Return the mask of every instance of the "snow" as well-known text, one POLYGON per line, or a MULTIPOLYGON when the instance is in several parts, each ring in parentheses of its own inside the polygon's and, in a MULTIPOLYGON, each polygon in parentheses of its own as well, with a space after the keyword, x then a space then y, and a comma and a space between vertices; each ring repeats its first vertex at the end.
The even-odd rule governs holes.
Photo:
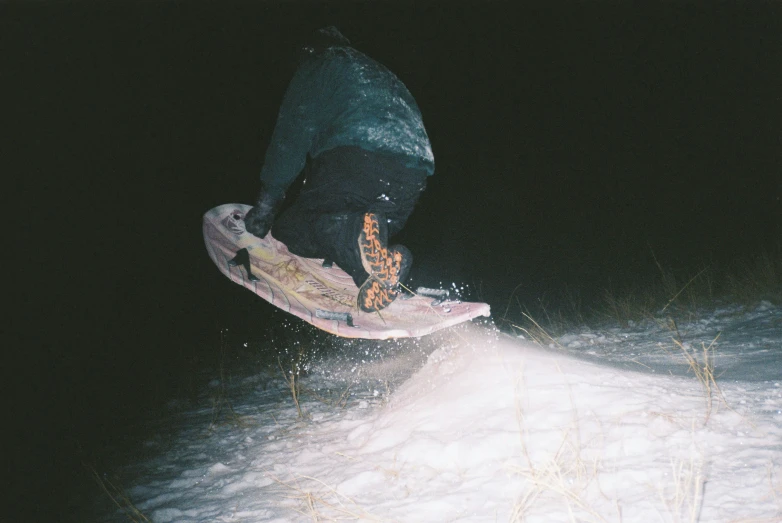
MULTIPOLYGON (((336 340, 332 349, 310 354, 302 367, 300 403, 305 419, 300 418, 283 375, 264 372, 215 382, 195 404, 171 403, 176 429, 169 436, 162 431, 146 443, 147 457, 125 466, 117 473, 136 509, 155 522, 311 521, 641 521, 782 521, 782 309, 766 302, 754 308, 726 307, 675 325, 653 320, 628 326, 568 333, 545 347, 500 331, 487 322, 468 323, 425 338, 383 342, 336 340), (713 352, 713 381, 701 382, 693 373, 675 340, 701 359, 704 347, 713 352)), ((116 507, 103 513, 103 521, 125 520, 116 507)))

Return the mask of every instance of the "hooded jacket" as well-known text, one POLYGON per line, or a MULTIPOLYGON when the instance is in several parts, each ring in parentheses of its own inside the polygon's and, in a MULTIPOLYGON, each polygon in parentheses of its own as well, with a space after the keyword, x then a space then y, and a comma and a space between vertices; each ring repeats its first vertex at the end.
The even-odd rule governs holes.
POLYGON ((352 146, 397 157, 409 168, 424 170, 430 176, 434 171, 434 159, 430 142, 424 127, 420 111, 410 92, 396 76, 384 66, 348 45, 343 36, 341 41, 304 58, 294 75, 285 94, 261 173, 261 182, 271 191, 284 193, 303 169, 308 155, 314 158, 326 151, 341 146, 352 146))

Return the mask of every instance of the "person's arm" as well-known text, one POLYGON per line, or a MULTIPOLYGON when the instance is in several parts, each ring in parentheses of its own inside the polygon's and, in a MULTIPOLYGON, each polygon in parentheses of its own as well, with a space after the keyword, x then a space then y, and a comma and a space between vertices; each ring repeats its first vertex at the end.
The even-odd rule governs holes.
POLYGON ((315 138, 319 131, 318 119, 316 113, 319 109, 320 81, 318 64, 305 64, 293 77, 283 100, 273 134, 267 150, 260 178, 263 185, 270 192, 283 195, 302 170, 315 138))
POLYGON ((280 209, 284 200, 285 193, 274 190, 270 190, 262 184, 261 190, 253 208, 248 211, 244 218, 245 227, 246 231, 260 238, 264 238, 268 233, 273 223, 277 213, 280 209))
POLYGON ((261 174, 261 189, 254 206, 244 218, 246 230, 263 239, 270 229, 277 213, 281 207, 287 190, 302 170, 318 129, 315 112, 319 105, 318 69, 311 64, 305 64, 294 76, 283 100, 275 127, 265 158, 261 174))

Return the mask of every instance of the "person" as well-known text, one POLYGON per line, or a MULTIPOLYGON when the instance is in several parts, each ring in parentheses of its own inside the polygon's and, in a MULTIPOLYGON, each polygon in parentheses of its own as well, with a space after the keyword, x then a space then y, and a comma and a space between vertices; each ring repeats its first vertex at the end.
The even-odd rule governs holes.
POLYGON ((358 288, 358 307, 365 312, 379 311, 392 303, 402 291, 399 284, 405 282, 412 264, 412 253, 403 245, 388 245, 388 240, 403 228, 434 170, 434 158, 419 108, 405 85, 387 68, 354 48, 334 26, 316 30, 303 47, 298 67, 286 91, 261 172, 261 189, 254 207, 244 217, 246 230, 263 239, 271 229, 274 238, 285 244, 292 254, 309 258, 323 258, 325 264, 333 262, 350 275, 358 288), (304 176, 304 184, 296 199, 279 215, 287 190, 299 176, 304 176))

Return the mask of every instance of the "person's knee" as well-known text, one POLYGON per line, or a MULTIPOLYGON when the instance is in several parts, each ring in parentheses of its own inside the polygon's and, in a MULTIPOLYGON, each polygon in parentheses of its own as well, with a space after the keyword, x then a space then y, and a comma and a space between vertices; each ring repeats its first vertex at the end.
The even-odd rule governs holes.
POLYGON ((277 219, 272 226, 271 231, 272 236, 277 240, 285 244, 289 251, 296 255, 311 258, 320 257, 317 251, 317 246, 312 225, 308 219, 307 214, 303 212, 298 212, 295 208, 291 208, 281 214, 277 219))

